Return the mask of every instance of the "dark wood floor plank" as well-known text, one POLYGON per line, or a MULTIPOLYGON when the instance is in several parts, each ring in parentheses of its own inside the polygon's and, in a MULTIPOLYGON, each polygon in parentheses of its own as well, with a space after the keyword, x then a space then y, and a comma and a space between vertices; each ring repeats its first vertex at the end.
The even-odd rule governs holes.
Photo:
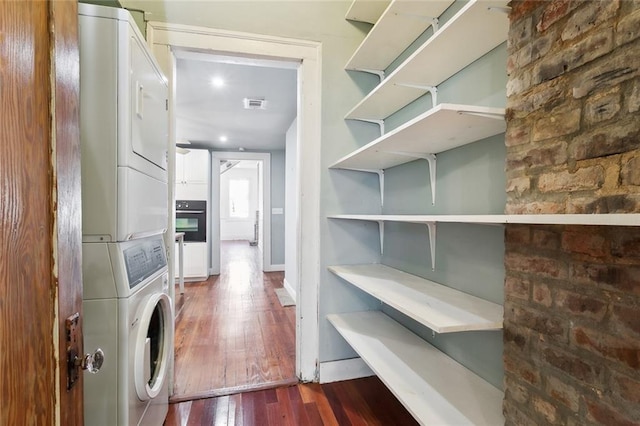
POLYGON ((254 384, 259 385, 295 379, 295 307, 281 307, 274 290, 283 284, 283 272, 262 273, 258 248, 249 246, 246 241, 223 241, 222 246, 221 275, 202 282, 185 284, 185 293, 176 297, 177 314, 175 337, 176 356, 174 393, 172 400, 180 401, 207 396, 215 396, 217 390, 254 384))
POLYGON ((371 426, 380 425, 386 426, 393 425, 412 426, 418 424, 392 394, 376 377, 322 385, 314 384, 299 384, 293 387, 283 387, 195 401, 170 404, 165 426, 201 425, 203 421, 216 426, 306 426, 346 426, 355 424, 371 426), (183 421, 185 412, 189 412, 187 423, 183 421), (214 413, 214 418, 210 420, 209 413, 214 413))
POLYGON ((325 393, 321 385, 313 383, 308 384, 303 384, 299 385, 301 395, 302 399, 305 404, 314 403, 320 415, 323 424, 327 426, 337 426, 338 422, 325 393))

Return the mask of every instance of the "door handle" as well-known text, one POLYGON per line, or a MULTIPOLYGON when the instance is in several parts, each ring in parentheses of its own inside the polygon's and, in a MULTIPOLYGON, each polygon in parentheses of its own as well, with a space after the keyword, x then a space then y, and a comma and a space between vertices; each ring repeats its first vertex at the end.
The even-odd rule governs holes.
POLYGON ((99 348, 92 354, 86 354, 83 356, 79 356, 80 352, 79 336, 80 330, 79 324, 80 314, 76 312, 65 320, 66 336, 67 368, 67 389, 70 390, 78 380, 80 370, 86 370, 95 374, 101 369, 104 361, 104 352, 99 348))
POLYGON ((81 358, 75 356, 74 362, 75 368, 78 368, 82 370, 85 370, 93 374, 95 374, 100 371, 104 361, 104 354, 103 349, 97 348, 92 355, 88 353, 81 358))

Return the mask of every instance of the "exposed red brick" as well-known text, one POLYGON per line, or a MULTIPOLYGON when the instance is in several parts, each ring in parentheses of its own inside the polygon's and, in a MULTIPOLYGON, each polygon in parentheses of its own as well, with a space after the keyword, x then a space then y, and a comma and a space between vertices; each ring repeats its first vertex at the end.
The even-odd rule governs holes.
POLYGON ((601 188, 604 182, 604 170, 602 166, 598 165, 594 166, 584 167, 572 172, 566 170, 548 173, 541 175, 538 182, 538 188, 543 192, 563 192, 583 190, 593 190, 601 188))
POLYGON ((508 372, 530 384, 534 385, 540 383, 540 374, 539 369, 532 364, 521 359, 517 359, 509 356, 504 356, 504 363, 505 371, 508 372))
POLYGON ((579 294, 562 290, 558 290, 556 296, 556 306, 561 309, 565 310, 569 313, 575 315, 588 318, 599 321, 602 320, 607 312, 607 308, 608 304, 606 300, 601 300, 594 297, 583 294, 579 294))
POLYGON ((603 404, 602 402, 598 401, 586 400, 586 403, 588 414, 591 420, 607 426, 638 426, 639 423, 624 417, 616 410, 603 404))
POLYGON ((541 304, 547 307, 550 307, 552 303, 552 298, 551 291, 547 285, 538 283, 534 285, 533 292, 533 300, 537 303, 541 304))
POLYGON ((505 253, 505 266, 507 270, 538 274, 542 276, 553 278, 565 278, 567 275, 566 265, 562 262, 556 259, 549 258, 533 255, 527 255, 513 252, 505 253))
POLYGON ((542 229, 537 227, 533 229, 532 240, 533 245, 537 248, 552 250, 558 249, 560 246, 560 240, 561 238, 559 233, 553 231, 542 229))
POLYGON ((612 18, 619 8, 619 0, 593 0, 580 2, 581 7, 576 10, 569 19, 561 35, 562 40, 567 40, 572 39, 593 29, 605 21, 612 18))
POLYGON ((564 213, 565 208, 563 204, 558 202, 548 201, 543 202, 537 201, 533 201, 518 205, 508 204, 505 210, 506 214, 553 214, 564 213))
POLYGON ((630 228, 620 228, 611 236, 611 254, 618 258, 624 258, 628 260, 634 260, 634 263, 640 263, 640 228, 630 228))
POLYGON ((555 349, 546 348, 543 353, 545 361, 550 365, 563 371, 573 377, 581 381, 591 383, 597 381, 601 367, 597 365, 592 365, 584 361, 581 357, 555 349))
POLYGON ((618 388, 621 397, 626 400, 631 402, 640 404, 640 382, 637 377, 635 380, 625 376, 617 375, 614 380, 618 388))
POLYGON ((555 424, 557 420, 557 412, 556 408, 553 404, 538 397, 534 397, 532 400, 534 410, 539 414, 550 424, 555 424))
POLYGON ((569 7, 573 1, 570 0, 554 0, 549 2, 543 13, 539 22, 537 23, 536 28, 539 32, 544 32, 552 25, 567 15, 567 13, 571 10, 569 7))
POLYGON ((531 235, 531 227, 527 225, 510 225, 506 225, 505 232, 505 241, 510 244, 527 245, 530 243, 531 235))
POLYGON ((565 381, 556 377, 547 375, 546 380, 546 391, 554 400, 559 402, 574 412, 578 412, 580 405, 580 392, 572 386, 565 383, 565 381))
POLYGON ((512 25, 524 16, 532 13, 536 9, 542 5, 546 3, 546 0, 513 0, 510 2, 511 10, 509 16, 509 18, 512 23, 512 25))
POLYGON ((640 369, 640 341, 631 341, 628 339, 621 339, 590 330, 580 327, 573 329, 573 340, 576 345, 611 360, 617 361, 633 369, 640 369))
POLYGON ((640 186, 640 155, 629 159, 624 165, 621 171, 621 177, 623 185, 627 185, 640 186))
POLYGON ((512 325, 508 325, 510 326, 503 328, 503 339, 505 344, 514 344, 521 351, 526 345, 528 338, 525 334, 525 332, 523 332, 512 325))
POLYGON ((625 329, 633 332, 640 336, 640 306, 631 306, 615 305, 613 308, 614 318, 615 322, 621 325, 625 329))
POLYGON ((565 336, 567 331, 566 326, 560 319, 551 317, 546 313, 532 309, 528 309, 517 306, 511 306, 505 310, 505 318, 517 325, 521 327, 528 328, 545 336, 558 337, 565 336))
POLYGON ((603 236, 594 232, 594 230, 598 228, 588 227, 581 227, 580 231, 565 231, 562 235, 562 248, 573 253, 585 254, 596 258, 605 256, 608 251, 608 243, 603 236))
POLYGON ((530 283, 528 280, 514 277, 513 276, 509 276, 505 278, 505 295, 508 295, 508 297, 515 297, 515 298, 528 300, 530 291, 530 283))
POLYGON ((606 286, 617 291, 640 295, 640 267, 633 266, 602 264, 575 263, 571 265, 571 271, 570 275, 572 279, 582 283, 587 283, 606 286))

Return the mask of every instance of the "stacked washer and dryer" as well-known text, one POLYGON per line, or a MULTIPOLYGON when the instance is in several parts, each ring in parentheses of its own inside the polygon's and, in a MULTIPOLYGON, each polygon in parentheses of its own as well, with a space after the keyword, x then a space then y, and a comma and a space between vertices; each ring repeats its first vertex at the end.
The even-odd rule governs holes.
POLYGON ((83 312, 84 346, 88 351, 98 347, 104 351, 104 362, 99 373, 84 375, 84 414, 86 425, 162 425, 168 409, 169 360, 173 342, 173 307, 168 294, 169 284, 164 234, 168 225, 167 159, 168 140, 167 83, 131 16, 126 10, 80 3, 79 7, 81 102, 82 202, 83 214, 83 312))

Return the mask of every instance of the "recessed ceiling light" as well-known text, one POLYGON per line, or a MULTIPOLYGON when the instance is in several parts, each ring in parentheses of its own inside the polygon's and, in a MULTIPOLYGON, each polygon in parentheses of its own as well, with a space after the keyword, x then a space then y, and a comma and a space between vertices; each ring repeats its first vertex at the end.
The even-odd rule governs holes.
POLYGON ((223 135, 219 137, 219 141, 222 142, 227 142, 228 140, 227 136, 223 135))
POLYGON ((219 88, 223 87, 225 85, 225 81, 220 77, 214 77, 211 79, 211 83, 213 87, 219 88))

